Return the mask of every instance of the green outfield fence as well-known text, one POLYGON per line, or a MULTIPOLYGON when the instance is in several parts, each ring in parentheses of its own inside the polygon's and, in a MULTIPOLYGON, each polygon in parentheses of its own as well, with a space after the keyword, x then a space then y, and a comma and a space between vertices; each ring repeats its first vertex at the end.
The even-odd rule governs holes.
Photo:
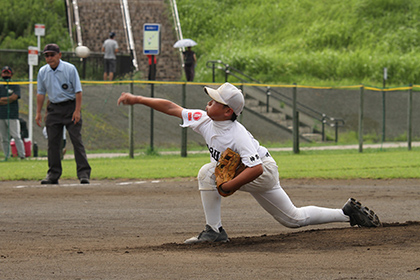
MULTIPOLYGON (((205 143, 200 136, 190 130, 181 128, 179 119, 162 114, 143 106, 117 106, 116 102, 122 92, 131 92, 135 94, 169 99, 187 108, 204 109, 209 97, 203 92, 203 86, 218 87, 221 83, 176 82, 131 80, 105 82, 83 80, 83 139, 87 150, 128 150, 131 156, 134 150, 149 149, 181 148, 181 154, 185 157, 190 146, 206 149, 205 143)), ((420 85, 414 85, 391 88, 380 88, 362 85, 335 87, 323 87, 299 85, 253 84, 241 83, 232 83, 242 89, 245 95, 257 87, 275 88, 283 94, 318 111, 345 121, 344 125, 339 128, 339 136, 353 135, 353 144, 359 144, 359 151, 363 151, 363 143, 367 141, 379 143, 390 141, 406 142, 408 149, 411 149, 411 142, 420 138, 420 99, 419 91, 420 85)), ((259 117, 245 109, 239 119, 261 143, 285 143, 285 145, 300 145, 294 141, 293 134, 278 127, 271 122, 259 117)), ((29 87, 33 86, 33 112, 36 113, 36 82, 19 81, 11 83, 21 85, 20 116, 29 123, 29 87)), ((37 143, 39 150, 46 150, 46 141, 42 134, 42 129, 33 122, 33 143, 37 143)), ((326 140, 330 142, 334 139, 334 130, 329 130, 326 140)), ((313 125, 320 130, 322 123, 313 125)), ((269 102, 283 102, 277 100, 269 102)))
MULTIPOLYGON (((104 54, 100 52, 91 52, 88 58, 82 59, 76 56, 74 52, 62 51, 62 60, 72 63, 78 69, 81 79, 101 80, 103 77, 104 64, 103 59, 104 54)), ((19 79, 29 79, 28 68, 29 70, 28 61, 28 50, 12 49, 0 49, 0 68, 8 64, 14 71, 14 78, 19 79)), ((116 74, 117 72, 116 78, 123 77, 128 74, 133 70, 132 65, 132 60, 129 54, 118 53, 117 55, 116 74)), ((34 74, 36 80, 36 75, 41 67, 46 64, 44 57, 40 53, 38 60, 38 65, 33 67, 34 74)))

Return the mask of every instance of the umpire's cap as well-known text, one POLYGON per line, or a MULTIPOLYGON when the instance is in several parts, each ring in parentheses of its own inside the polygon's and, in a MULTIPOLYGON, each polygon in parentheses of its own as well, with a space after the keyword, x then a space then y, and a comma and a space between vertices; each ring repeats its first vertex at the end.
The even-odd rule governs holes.
POLYGON ((60 49, 58 45, 56 44, 47 44, 44 48, 43 53, 53 52, 58 53, 60 53, 60 49))

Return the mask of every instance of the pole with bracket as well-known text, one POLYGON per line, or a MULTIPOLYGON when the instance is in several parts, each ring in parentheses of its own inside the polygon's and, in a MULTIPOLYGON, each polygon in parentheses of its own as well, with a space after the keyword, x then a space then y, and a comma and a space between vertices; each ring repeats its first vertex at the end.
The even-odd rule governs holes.
POLYGON ((270 91, 270 86, 267 86, 266 95, 266 112, 269 113, 269 104, 271 92, 270 91))
POLYGON ((297 110, 297 90, 296 83, 294 83, 293 92, 293 130, 292 128, 293 134, 293 151, 295 154, 299 153, 299 113, 297 110))
POLYGON ((358 133, 359 143, 359 152, 362 153, 363 151, 363 127, 364 101, 364 87, 362 86, 360 87, 359 100, 360 100, 359 103, 359 129, 358 133))
POLYGON ((382 143, 384 143, 386 138, 386 96, 385 89, 387 77, 387 68, 384 68, 383 78, 383 82, 382 101, 382 108, 383 112, 382 119, 382 143))
MULTIPOLYGON (((133 126, 134 120, 134 105, 130 105, 129 108, 129 156, 130 158, 134 158, 134 124, 133 126)), ((130 84, 130 91, 133 95, 134 93, 134 85, 132 81, 130 84)))
MULTIPOLYGON (((182 129, 182 134, 181 153, 181 157, 187 157, 187 134, 188 128, 184 127, 182 129)), ((182 107, 185 108, 186 108, 186 84, 185 82, 182 86, 182 107)))
POLYGON ((408 120, 407 121, 408 125, 407 134, 408 150, 411 150, 412 142, 412 85, 410 84, 409 94, 408 99, 408 112, 407 116, 408 120))
MULTIPOLYGON (((150 109, 150 144, 150 151, 153 152, 154 150, 154 109, 150 109)), ((154 83, 152 83, 150 84, 151 88, 151 98, 154 98, 154 83)))

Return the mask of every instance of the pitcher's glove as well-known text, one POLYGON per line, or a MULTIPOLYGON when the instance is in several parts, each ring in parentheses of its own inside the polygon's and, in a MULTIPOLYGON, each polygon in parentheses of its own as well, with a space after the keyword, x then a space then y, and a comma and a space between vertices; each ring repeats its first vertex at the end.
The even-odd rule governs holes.
POLYGON ((221 196, 226 197, 231 195, 236 191, 226 191, 222 189, 222 184, 231 180, 243 171, 246 167, 241 161, 240 155, 229 148, 227 148, 220 157, 215 169, 216 183, 218 192, 221 196))

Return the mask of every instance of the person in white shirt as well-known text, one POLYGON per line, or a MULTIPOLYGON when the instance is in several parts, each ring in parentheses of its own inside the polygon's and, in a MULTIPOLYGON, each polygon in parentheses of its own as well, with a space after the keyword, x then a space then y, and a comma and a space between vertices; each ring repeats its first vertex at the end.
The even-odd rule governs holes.
POLYGON ((112 81, 114 77, 116 70, 116 53, 119 51, 118 46, 118 42, 114 39, 115 35, 115 33, 110 31, 109 38, 104 41, 102 48, 102 52, 104 52, 104 73, 103 78, 106 82, 106 80, 112 81))
POLYGON ((198 235, 183 242, 187 244, 206 242, 229 242, 228 235, 222 226, 221 215, 221 196, 217 190, 215 178, 215 168, 221 154, 228 148, 238 153, 246 167, 241 173, 231 180, 221 185, 224 192, 244 191, 250 193, 265 210, 284 226, 292 228, 334 222, 350 222, 351 226, 355 225, 369 227, 376 227, 381 225, 377 215, 372 211, 364 207, 354 199, 349 199, 342 209, 333 209, 314 206, 296 207, 280 185, 278 168, 276 163, 266 148, 262 146, 258 142, 245 127, 236 120, 244 107, 244 98, 242 92, 232 84, 226 83, 215 89, 204 87, 204 91, 208 94, 211 99, 207 104, 205 111, 196 109, 185 109, 169 100, 133 95, 129 93, 122 93, 116 104, 126 105, 141 104, 183 120, 182 127, 189 127, 203 136, 210 152, 210 163, 205 164, 198 173, 198 184, 201 196, 206 222, 205 230, 198 235))

